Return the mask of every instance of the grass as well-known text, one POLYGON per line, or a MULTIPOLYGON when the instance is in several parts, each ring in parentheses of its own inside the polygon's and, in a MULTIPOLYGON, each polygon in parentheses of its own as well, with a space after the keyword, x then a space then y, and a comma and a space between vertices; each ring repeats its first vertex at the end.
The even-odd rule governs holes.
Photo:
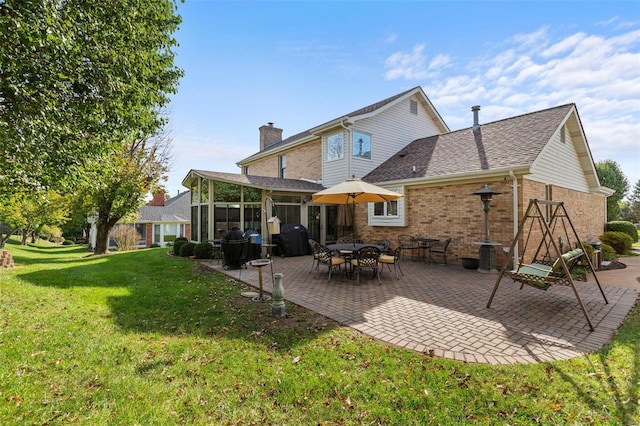
POLYGON ((165 255, 166 249, 157 248, 88 258, 86 249, 76 246, 18 246, 13 241, 7 246, 17 266, 0 272, 0 425, 77 423, 94 425, 209 424, 223 425, 304 424, 333 425, 385 424, 402 425, 448 424, 619 424, 637 424, 640 420, 640 309, 636 304, 610 345, 593 354, 566 361, 529 365, 499 366, 477 365, 435 358, 379 343, 288 302, 286 319, 271 318, 269 305, 249 302, 239 294, 245 290, 240 284, 205 269, 199 263, 165 255))

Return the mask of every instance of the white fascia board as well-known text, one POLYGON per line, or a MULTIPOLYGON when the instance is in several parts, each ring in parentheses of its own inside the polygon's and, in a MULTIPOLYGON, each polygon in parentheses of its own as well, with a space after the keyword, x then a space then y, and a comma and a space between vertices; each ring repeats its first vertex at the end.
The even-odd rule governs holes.
POLYGON ((471 172, 445 175, 433 177, 427 177, 413 178, 398 180, 379 182, 371 182, 377 185, 385 187, 402 185, 406 186, 429 185, 452 183, 457 183, 463 181, 469 181, 480 180, 490 178, 501 178, 509 175, 509 171, 515 174, 530 174, 529 166, 515 166, 511 167, 479 172, 471 172))

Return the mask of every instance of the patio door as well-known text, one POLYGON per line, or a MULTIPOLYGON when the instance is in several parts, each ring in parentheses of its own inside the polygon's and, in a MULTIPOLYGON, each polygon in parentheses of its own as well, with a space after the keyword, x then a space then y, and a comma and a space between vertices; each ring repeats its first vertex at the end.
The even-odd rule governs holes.
POLYGON ((314 240, 318 242, 322 242, 321 233, 321 205, 307 205, 307 228, 309 233, 309 237, 314 240))
POLYGON ((310 237, 311 238, 323 244, 330 244, 335 242, 338 238, 339 228, 337 224, 338 206, 332 205, 307 205, 307 227, 310 237))

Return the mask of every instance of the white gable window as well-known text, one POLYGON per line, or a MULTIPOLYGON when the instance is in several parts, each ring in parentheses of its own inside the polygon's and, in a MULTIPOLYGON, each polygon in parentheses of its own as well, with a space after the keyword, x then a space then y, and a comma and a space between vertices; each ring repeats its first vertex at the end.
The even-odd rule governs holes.
POLYGON ((334 134, 328 135, 326 139, 327 145, 327 150, 326 155, 327 161, 331 161, 344 158, 344 140, 343 133, 339 132, 334 134))
POLYGON ((371 135, 363 133, 357 131, 353 131, 353 157, 356 158, 367 159, 371 160, 371 135))
MULTIPOLYGON (((404 208, 405 202, 404 197, 389 202, 373 203, 368 203, 368 221, 370 226, 406 226, 405 222, 404 208)), ((397 187, 395 188, 387 188, 399 194, 404 194, 404 187, 397 187)))
POLYGON ((418 111, 418 106, 417 101, 413 100, 410 100, 410 113, 414 115, 417 115, 418 111))

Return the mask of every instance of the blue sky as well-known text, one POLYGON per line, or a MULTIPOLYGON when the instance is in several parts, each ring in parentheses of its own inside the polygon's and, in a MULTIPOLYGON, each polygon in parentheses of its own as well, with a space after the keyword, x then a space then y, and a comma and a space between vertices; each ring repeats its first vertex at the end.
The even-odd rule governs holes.
POLYGON ((416 86, 421 86, 452 131, 472 125, 471 105, 481 105, 480 122, 488 122, 568 103, 576 103, 594 160, 617 160, 632 187, 640 178, 640 1, 505 1, 493 2, 439 1, 266 2, 187 0, 178 9, 183 21, 177 37, 177 65, 186 72, 170 106, 170 129, 174 156, 167 186, 171 196, 186 189, 180 183, 191 168, 239 173, 236 162, 258 151, 258 128, 270 121, 283 130, 284 138, 416 86))

